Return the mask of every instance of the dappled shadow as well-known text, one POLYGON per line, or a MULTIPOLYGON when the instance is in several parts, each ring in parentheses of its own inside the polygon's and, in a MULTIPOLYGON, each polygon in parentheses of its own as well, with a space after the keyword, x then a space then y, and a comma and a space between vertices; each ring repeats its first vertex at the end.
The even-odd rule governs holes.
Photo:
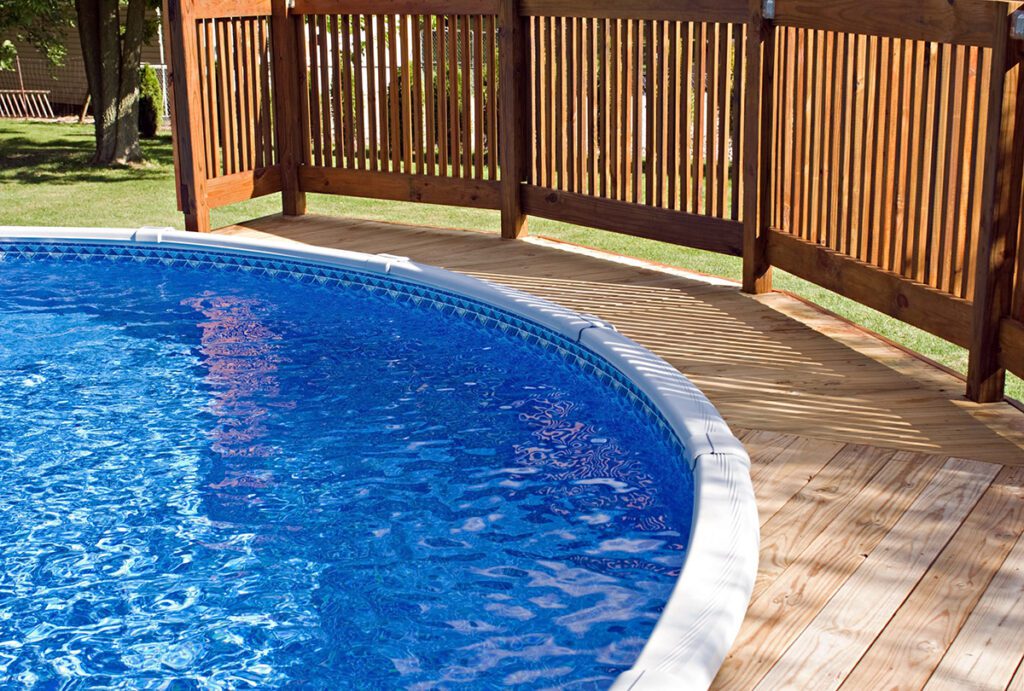
MULTIPOLYGON (((261 231, 314 244, 368 252, 386 252, 464 272, 551 299, 570 308, 604 318, 686 374, 709 396, 730 424, 746 428, 781 431, 813 437, 1006 463, 1024 462, 1024 417, 1006 406, 978 406, 963 401, 959 382, 941 372, 923 379, 901 372, 730 286, 713 285, 674 275, 615 263, 538 244, 504 242, 489 234, 442 230, 312 216, 289 220, 274 216, 236 226, 231 232, 261 231)), ((891 356, 913 359, 861 332, 853 333, 871 348, 889 348, 891 356)))
POLYGON ((147 179, 162 180, 167 176, 167 167, 173 165, 173 155, 170 134, 162 134, 152 140, 142 140, 144 160, 142 164, 135 165, 95 166, 90 163, 94 150, 94 141, 91 128, 81 127, 81 133, 62 137, 48 137, 44 140, 36 140, 19 134, 11 135, 0 134, 0 182, 23 184, 93 182, 109 182, 123 179, 125 171, 131 171, 132 179, 143 180, 147 179))

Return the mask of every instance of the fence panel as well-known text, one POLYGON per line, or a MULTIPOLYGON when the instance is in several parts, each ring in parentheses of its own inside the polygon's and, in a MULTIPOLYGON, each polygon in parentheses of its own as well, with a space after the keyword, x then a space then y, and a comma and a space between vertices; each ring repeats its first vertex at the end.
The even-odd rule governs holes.
POLYGON ((986 205, 985 187, 1000 131, 990 129, 990 108, 1000 109, 1002 94, 990 80, 1002 67, 1002 50, 997 58, 993 49, 1006 29, 1007 4, 971 0, 952 8, 943 3, 838 3, 819 6, 802 0, 779 2, 775 58, 776 87, 770 97, 775 123, 772 140, 769 262, 963 346, 970 346, 975 329, 971 304, 977 291, 986 205), (893 10, 903 14, 903 23, 883 19, 893 10))
POLYGON ((306 135, 300 177, 305 190, 498 208, 498 74, 496 16, 488 14, 312 14, 301 17, 301 48, 307 62, 303 83, 303 125, 306 135))
POLYGON ((264 170, 278 164, 275 128, 275 113, 270 42, 270 17, 237 17, 201 19, 197 22, 198 86, 202 107, 202 121, 209 204, 215 207, 255 196, 240 183, 244 179, 259 179, 273 191, 279 191, 279 183, 267 185, 270 180, 263 177, 264 170))
POLYGON ((502 235, 517 238, 529 214, 744 257, 744 288, 754 293, 769 290, 773 264, 971 350, 969 396, 989 401, 1001 395, 1001 367, 1024 372, 1024 250, 1015 245, 1024 162, 1024 92, 1018 87, 1022 45, 1009 38, 1008 12, 1018 5, 995 0, 776 0, 776 18, 763 18, 752 0, 618 0, 292 0, 166 0, 172 54, 179 201, 191 229, 208 229, 208 208, 281 190, 285 214, 303 214, 306 191, 502 210, 502 235))
POLYGON ((774 228, 963 299, 973 296, 983 177, 980 163, 987 145, 985 127, 989 103, 987 74, 991 71, 991 50, 979 47, 783 27, 777 30, 776 70, 780 77, 775 95, 776 129, 774 228))
POLYGON ((531 46, 533 161, 528 182, 546 188, 732 220, 740 220, 740 143, 743 25, 597 18, 532 17, 531 46))
MULTIPOLYGON (((533 3, 535 15, 528 17, 530 94, 530 160, 526 196, 528 212, 605 228, 614 222, 615 230, 735 254, 741 253, 741 159, 745 24, 738 22, 706 22, 677 18, 624 18, 613 8, 557 16, 545 13, 545 3, 533 3)), ((550 2, 548 12, 567 3, 550 2)))
POLYGON ((168 2, 164 12, 177 21, 169 22, 172 50, 172 123, 175 133, 179 207, 185 212, 187 225, 197 230, 209 227, 209 209, 267 194, 281 191, 271 39, 270 3, 257 0, 234 2, 221 0, 200 5, 192 2, 168 2))

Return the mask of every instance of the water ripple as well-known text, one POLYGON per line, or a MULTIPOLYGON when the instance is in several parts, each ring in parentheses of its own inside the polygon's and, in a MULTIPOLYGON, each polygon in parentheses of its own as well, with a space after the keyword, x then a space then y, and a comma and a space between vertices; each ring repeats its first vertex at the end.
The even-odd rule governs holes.
POLYGON ((0 388, 0 679, 5 687, 232 688, 294 686, 318 688, 603 688, 638 655, 678 574, 689 530, 690 477, 634 405, 540 348, 481 326, 356 291, 295 285, 241 274, 133 265, 11 262, 0 276, 0 388))

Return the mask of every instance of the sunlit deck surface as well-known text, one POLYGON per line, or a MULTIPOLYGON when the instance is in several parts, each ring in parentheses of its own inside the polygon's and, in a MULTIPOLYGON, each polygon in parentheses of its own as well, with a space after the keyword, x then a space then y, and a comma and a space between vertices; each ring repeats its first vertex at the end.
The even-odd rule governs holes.
POLYGON ((1024 690, 1024 414, 1007 404, 975 405, 964 400, 961 380, 785 294, 749 297, 730 285, 715 285, 675 272, 539 241, 507 242, 488 234, 309 216, 296 219, 269 217, 217 231, 254 237, 272 236, 323 246, 400 255, 522 289, 609 321, 687 374, 713 401, 749 449, 762 529, 760 573, 745 625, 715 685, 723 689, 816 689, 963 688, 1024 690))

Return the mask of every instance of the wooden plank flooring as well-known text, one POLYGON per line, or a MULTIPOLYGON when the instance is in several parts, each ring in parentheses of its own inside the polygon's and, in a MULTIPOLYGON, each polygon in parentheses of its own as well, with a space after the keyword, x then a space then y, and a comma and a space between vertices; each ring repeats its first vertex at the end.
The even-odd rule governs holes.
POLYGON ((675 273, 541 242, 502 242, 492 235, 307 216, 296 220, 272 217, 220 230, 224 233, 278 238, 361 251, 397 254, 517 287, 606 319, 689 375, 713 400, 750 452, 762 533, 760 574, 744 626, 714 685, 722 689, 922 689, 1024 689, 1024 415, 1007 404, 976 405, 963 400, 961 380, 828 315, 780 293, 754 299, 721 282, 713 284, 675 273))

